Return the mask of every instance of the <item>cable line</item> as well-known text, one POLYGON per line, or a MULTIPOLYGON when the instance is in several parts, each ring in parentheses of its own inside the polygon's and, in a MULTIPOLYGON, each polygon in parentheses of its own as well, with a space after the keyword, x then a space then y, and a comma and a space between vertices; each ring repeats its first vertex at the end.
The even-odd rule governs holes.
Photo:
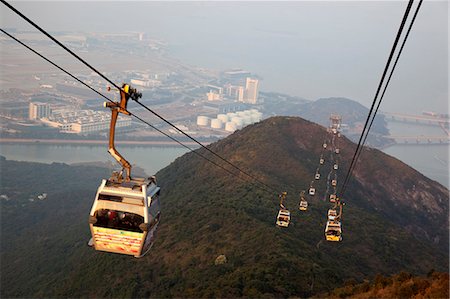
MULTIPOLYGON (((209 152, 239 171, 257 182, 262 185, 278 194, 278 192, 272 187, 263 182, 254 176, 243 170, 229 161, 207 147, 188 134, 160 115, 140 102, 136 99, 132 99, 142 107, 156 116, 172 127, 176 130, 190 139, 196 143, 209 152)), ((65 46, 50 34, 24 15, 10 4, 3 0, 0 1, 5 5, 41 32, 72 55, 100 76, 119 90, 123 90, 121 88, 100 72, 72 51, 65 46)))
POLYGON ((406 22, 414 0, 409 0, 408 4, 403 17, 401 24, 399 28, 393 45, 388 59, 385 67, 380 81, 368 115, 366 119, 364 127, 361 135, 358 142, 357 147, 354 154, 349 168, 343 183, 341 191, 341 197, 342 197, 347 185, 352 172, 356 163, 359 151, 362 147, 362 141, 368 127, 368 124, 375 106, 379 94, 389 68, 396 49, 404 27, 406 22))
MULTIPOLYGON (((389 76, 386 84, 383 91, 372 118, 366 134, 363 140, 362 145, 363 147, 368 137, 369 132, 373 124, 376 115, 378 111, 382 101, 395 69, 399 60, 401 54, 403 50, 408 37, 416 18, 423 1, 424 0, 420 0, 420 1, 416 9, 408 29, 398 53, 392 69, 389 76)), ((356 158, 357 161, 362 152, 362 148, 361 150, 356 158)))
MULTIPOLYGON (((84 82, 75 76, 71 73, 52 61, 29 46, 12 35, 4 30, 0 28, 0 31, 29 50, 52 65, 72 78, 91 90, 111 103, 115 102, 100 92, 84 82)), ((221 165, 220 165, 188 146, 179 141, 151 124, 140 117, 127 110, 130 115, 131 116, 148 125, 148 126, 162 134, 168 138, 186 148, 195 154, 227 172, 233 176, 237 175, 221 165)), ((236 176, 239 178, 243 180, 252 184, 256 184, 240 176, 236 176)), ((258 185, 254 185, 265 191, 270 193, 272 192, 258 185)))

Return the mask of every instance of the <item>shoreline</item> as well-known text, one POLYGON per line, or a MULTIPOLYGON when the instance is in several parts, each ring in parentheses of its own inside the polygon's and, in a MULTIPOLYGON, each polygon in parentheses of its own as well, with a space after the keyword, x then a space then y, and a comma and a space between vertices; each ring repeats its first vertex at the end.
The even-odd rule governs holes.
MULTIPOLYGON (((83 145, 108 145, 108 140, 86 140, 54 139, 50 139, 14 138, 0 138, 0 144, 4 143, 19 144, 65 144, 69 145, 74 144, 83 145)), ((127 145, 134 146, 132 145, 141 146, 165 146, 178 147, 182 148, 183 146, 173 141, 130 141, 124 140, 120 141, 116 140, 114 144, 121 145, 127 145)), ((194 142, 191 141, 181 142, 187 146, 198 146, 198 144, 194 142)), ((212 142, 201 142, 206 146, 212 142)))

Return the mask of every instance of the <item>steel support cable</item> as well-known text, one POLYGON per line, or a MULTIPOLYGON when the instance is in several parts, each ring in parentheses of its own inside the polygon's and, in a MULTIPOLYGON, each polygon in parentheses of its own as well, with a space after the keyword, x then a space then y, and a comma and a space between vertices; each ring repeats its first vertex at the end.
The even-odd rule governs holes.
POLYGON ((383 84, 388 70, 396 49, 404 27, 410 11, 414 0, 409 0, 409 1, 399 28, 393 45, 391 50, 385 67, 374 98, 367 118, 364 125, 363 130, 358 142, 357 147, 354 154, 352 159, 342 187, 340 192, 342 198, 342 190, 345 190, 350 176, 356 162, 356 158, 361 147, 363 137, 364 137, 371 116, 373 111, 383 84))
MULTIPOLYGON (((375 118, 380 106, 392 77, 404 47, 416 18, 422 4, 423 0, 420 0, 418 5, 417 6, 414 14, 403 41, 394 63, 393 68, 392 68, 387 81, 385 85, 379 101, 377 105, 373 116, 371 119, 367 132, 364 137, 362 144, 364 146, 365 143, 368 137, 369 132, 373 124, 375 118)), ((358 160, 360 155, 361 155, 363 148, 363 147, 362 147, 357 156, 355 160, 358 160)), ((345 187, 342 191, 342 193, 345 192, 345 187)))
MULTIPOLYGON (((5 1, 1 0, 3 4, 9 8, 45 35, 68 52, 100 76, 119 90, 123 90, 121 88, 108 78, 68 48, 31 20, 11 5, 5 1)), ((159 118, 182 134, 184 135, 199 145, 203 148, 242 173, 246 175, 256 181, 260 184, 273 191, 278 194, 275 188, 268 185, 240 168, 219 155, 202 144, 194 138, 180 129, 160 115, 140 102, 135 100, 139 105, 159 118)))
MULTIPOLYGON (((109 98, 81 80, 60 66, 44 56, 15 37, 4 30, 0 28, 0 31, 29 50, 52 65, 72 78, 91 90, 108 101, 114 103, 114 101, 109 98)), ((175 142, 186 148, 195 154, 227 172, 233 176, 237 176, 236 174, 227 169, 220 165, 203 155, 199 153, 195 150, 179 141, 161 130, 152 125, 140 117, 127 110, 128 113, 133 117, 146 124, 153 129, 175 142)), ((268 190, 267 189, 257 185, 254 185, 269 193, 273 192, 268 190)), ((256 184, 247 180, 242 177, 239 176, 237 177, 249 183, 256 184)))
POLYGON ((212 154, 228 164, 240 172, 251 178, 262 185, 274 191, 274 192, 278 192, 274 188, 259 180, 259 179, 245 171, 221 156, 207 147, 202 144, 194 138, 170 122, 153 110, 148 107, 137 100, 134 101, 137 103, 146 110, 150 112, 159 118, 182 134, 190 139, 212 154))

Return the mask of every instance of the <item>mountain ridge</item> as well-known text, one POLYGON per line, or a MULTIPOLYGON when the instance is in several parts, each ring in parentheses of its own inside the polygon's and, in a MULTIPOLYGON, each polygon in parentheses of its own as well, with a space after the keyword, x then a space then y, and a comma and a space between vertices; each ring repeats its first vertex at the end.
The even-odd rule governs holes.
MULTIPOLYGON (((141 259, 93 251, 85 245, 89 237, 87 217, 98 183, 108 175, 108 170, 85 166, 69 166, 62 164, 19 166, 20 162, 0 161, 3 170, 15 169, 14 175, 3 182, 1 191, 15 189, 15 196, 26 202, 31 185, 17 191, 14 187, 17 179, 26 176, 31 179, 40 173, 39 185, 47 187, 66 178, 69 183, 63 186, 55 185, 54 189, 63 188, 42 202, 31 202, 24 206, 13 201, 1 202, 2 239, 7 237, 9 246, 2 245, 2 285, 8 285, 8 289, 2 288, 2 297, 68 297, 286 297, 295 296, 306 297, 330 291, 350 278, 359 281, 379 274, 390 275, 404 270, 421 275, 433 269, 447 272, 448 258, 448 196, 448 190, 421 175, 405 164, 376 150, 366 150, 361 156, 365 168, 357 167, 347 190, 343 218, 343 242, 333 243, 324 241, 325 214, 330 204, 322 200, 324 181, 318 184, 318 195, 310 201, 308 212, 298 212, 298 192, 308 187, 317 166, 326 129, 314 123, 295 117, 275 117, 247 127, 209 146, 214 151, 279 191, 288 191, 287 207, 292 211, 292 224, 286 229, 276 228, 275 222, 278 206, 277 194, 266 191, 237 177, 237 172, 225 164, 218 162, 236 173, 234 177, 192 153, 187 153, 156 174, 161 188, 162 219, 158 239, 149 254, 141 259), (416 194, 418 203, 422 201, 421 194, 432 194, 424 203, 431 211, 408 204, 408 197, 397 199, 402 194, 416 194), (416 232, 424 230, 429 238, 409 233, 408 225, 416 232), (215 261, 219 255, 226 255, 227 263, 216 265, 215 261), (395 198, 386 195, 393 187, 399 190, 395 198), (383 182, 375 181, 377 172, 383 173, 383 182), (411 182, 421 181, 413 191, 411 182)), ((356 146, 343 136, 339 142, 341 157, 339 183, 356 146)), ((214 159, 202 148, 200 153, 214 159)))

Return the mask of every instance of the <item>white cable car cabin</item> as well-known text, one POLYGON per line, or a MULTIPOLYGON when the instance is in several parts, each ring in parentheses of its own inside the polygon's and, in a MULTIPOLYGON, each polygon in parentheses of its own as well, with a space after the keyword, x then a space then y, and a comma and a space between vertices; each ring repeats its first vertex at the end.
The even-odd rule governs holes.
POLYGON ((280 227, 288 227, 288 226, 290 222, 290 214, 289 210, 286 209, 283 203, 286 198, 287 194, 287 192, 283 192, 279 195, 280 201, 280 209, 276 219, 276 225, 280 227))
POLYGON ((322 158, 320 158, 319 162, 322 166, 324 163, 324 159, 322 158))
POLYGON ((330 194, 330 201, 331 203, 335 203, 336 201, 336 195, 334 194, 330 194))
POLYGON ((315 194, 315 188, 311 187, 309 190, 309 195, 314 196, 315 194))
POLYGON ((340 149, 338 148, 336 148, 335 151, 336 154, 339 154, 340 153, 340 149))
POLYGON ((327 241, 331 241, 338 242, 342 240, 342 232, 341 225, 340 221, 334 220, 332 221, 330 220, 326 222, 325 235, 327 241))
POLYGON ((280 209, 277 218, 276 225, 280 227, 288 227, 288 226, 290 222, 290 212, 286 209, 280 209))
POLYGON ((315 176, 315 180, 319 180, 320 178, 320 173, 316 173, 315 176))
POLYGON ((323 148, 326 149, 327 148, 327 144, 325 143, 323 143, 323 148))
POLYGON ((337 184, 337 180, 332 180, 332 186, 336 186, 337 184))
POLYGON ((152 246, 154 242, 160 218, 160 208, 159 197, 160 187, 156 186, 156 181, 153 177, 149 179, 132 179, 127 182, 118 183, 111 180, 103 180, 99 188, 93 205, 90 214, 89 220, 92 237, 90 242, 96 250, 131 255, 138 257, 144 256, 152 246))
POLYGON ((119 113, 130 115, 127 109, 127 103, 130 98, 136 100, 143 95, 125 83, 120 89, 120 102, 106 102, 104 106, 110 108, 112 113, 110 126, 108 151, 122 167, 121 172, 114 172, 109 180, 104 179, 98 189, 89 217, 89 225, 92 237, 88 244, 97 250, 141 257, 147 253, 153 244, 160 218, 160 208, 159 199, 160 187, 157 186, 155 176, 147 179, 131 178, 131 164, 115 149, 114 142, 116 124, 119 113))
POLYGON ((308 207, 308 202, 305 200, 303 198, 300 202, 299 206, 299 210, 304 211, 306 211, 308 207))
POLYGON ((335 169, 333 170, 338 170, 338 164, 334 164, 333 168, 335 169))

